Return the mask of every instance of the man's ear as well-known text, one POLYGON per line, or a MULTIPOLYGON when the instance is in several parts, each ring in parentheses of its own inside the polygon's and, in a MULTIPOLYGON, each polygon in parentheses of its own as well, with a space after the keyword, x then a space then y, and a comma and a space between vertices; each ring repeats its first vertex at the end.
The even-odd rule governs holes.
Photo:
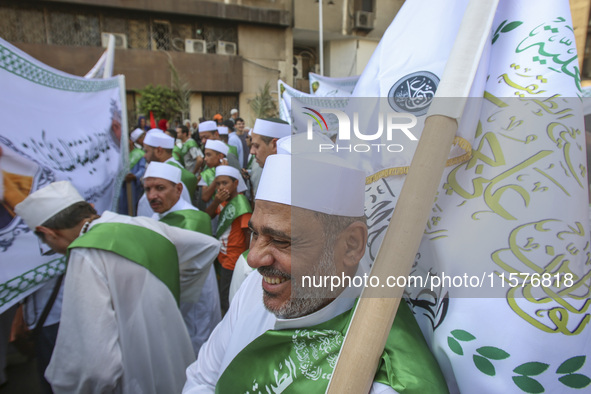
POLYGON ((180 183, 175 184, 175 189, 179 196, 182 194, 183 186, 182 182, 178 182, 180 183))
POLYGON ((278 139, 277 138, 273 138, 270 143, 271 145, 271 147, 276 153, 277 149, 277 143, 278 139))
POLYGON ((345 268, 353 269, 351 274, 354 274, 358 264, 365 253, 368 234, 367 226, 363 222, 357 221, 348 226, 341 234, 340 237, 345 246, 343 258, 343 263, 345 268))
POLYGON ((56 231, 59 231, 57 230, 51 229, 47 227, 41 226, 36 226, 35 231, 43 234, 46 239, 53 239, 57 238, 58 235, 56 231))

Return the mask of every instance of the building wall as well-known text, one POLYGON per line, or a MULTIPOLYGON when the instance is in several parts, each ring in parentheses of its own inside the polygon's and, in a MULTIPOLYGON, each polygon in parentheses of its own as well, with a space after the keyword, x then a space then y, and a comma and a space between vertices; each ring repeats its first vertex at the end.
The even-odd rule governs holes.
POLYGON ((197 0, 72 0, 67 1, 31 0, 5 0, 0 5, 0 36, 41 61, 66 72, 76 75, 85 75, 104 51, 101 36, 102 31, 125 36, 125 47, 115 51, 114 74, 125 74, 131 112, 135 110, 140 96, 137 92, 149 84, 171 86, 170 61, 182 79, 193 93, 190 100, 191 117, 211 116, 211 111, 219 112, 227 117, 231 108, 238 106, 249 114, 248 102, 266 81, 275 81, 281 75, 288 75, 288 59, 292 57, 291 18, 292 1, 244 0, 205 1, 197 0), (204 40, 207 44, 205 53, 186 53, 185 39, 204 40), (215 54, 219 40, 237 44, 237 55, 215 54))
MULTIPOLYGON (((375 0, 369 3, 358 0, 323 0, 324 74, 331 77, 342 77, 359 75, 363 70, 382 36, 393 20, 405 0, 375 0), (356 15, 360 15, 368 11, 373 23, 367 28, 363 28, 361 24, 356 24, 356 15), (367 4, 370 4, 371 10, 367 10, 367 4)), ((294 54, 304 56, 307 60, 308 69, 304 71, 304 75, 313 70, 315 64, 320 64, 318 11, 319 3, 315 0, 302 0, 294 3, 294 54)), ((307 85, 307 80, 297 80, 296 87, 307 85)))
POLYGON ((239 107, 240 115, 245 121, 247 125, 252 126, 254 122, 254 116, 248 102, 257 95, 262 87, 269 81, 272 92, 277 90, 277 79, 290 78, 290 83, 293 78, 291 64, 285 60, 292 58, 291 29, 272 28, 258 25, 240 25, 238 29, 238 39, 241 44, 241 50, 240 54, 243 60, 243 91, 240 96, 239 107))

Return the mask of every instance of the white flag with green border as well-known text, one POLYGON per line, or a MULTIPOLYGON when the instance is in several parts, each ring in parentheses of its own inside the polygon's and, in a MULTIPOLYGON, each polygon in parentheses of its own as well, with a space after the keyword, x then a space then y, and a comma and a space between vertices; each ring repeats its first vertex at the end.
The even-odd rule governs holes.
POLYGON ((0 271, 0 313, 40 287, 44 283, 65 269, 64 257, 59 255, 45 256, 49 249, 30 231, 21 218, 15 215, 14 207, 28 195, 54 181, 70 180, 85 199, 94 204, 99 213, 114 207, 128 161, 127 123, 124 80, 122 76, 93 80, 71 75, 52 68, 38 61, 0 38, 0 84, 3 93, 0 97, 0 115, 4 120, 0 128, 0 185, 0 260, 2 264, 0 271))
MULTIPOLYGON (((586 392, 591 386, 591 269, 586 158, 579 69, 568 0, 521 1, 501 0, 490 37, 491 46, 485 76, 486 86, 478 123, 472 130, 460 129, 461 137, 470 144, 462 147, 470 154, 446 168, 411 275, 417 275, 430 281, 445 276, 457 280, 445 286, 407 287, 406 296, 453 392, 533 393, 586 392), (494 294, 481 289, 485 288, 493 286, 494 294)), ((354 94, 360 97, 394 97, 398 94, 431 94, 426 84, 417 93, 407 81, 406 92, 396 90, 414 73, 428 72, 437 76, 441 73, 462 14, 453 7, 465 8, 466 1, 450 2, 411 0, 406 2, 389 30, 401 34, 386 34, 361 77, 354 94), (426 43, 404 35, 421 25, 426 43)), ((370 227, 369 257, 375 257, 405 175, 388 176, 388 159, 368 158, 374 166, 368 177, 366 213, 370 227)))

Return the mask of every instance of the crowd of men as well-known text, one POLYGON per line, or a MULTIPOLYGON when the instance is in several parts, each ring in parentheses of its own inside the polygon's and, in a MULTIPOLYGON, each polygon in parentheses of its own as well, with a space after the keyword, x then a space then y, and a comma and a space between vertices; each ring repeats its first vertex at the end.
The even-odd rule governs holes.
MULTIPOLYGON (((235 109, 229 119, 202 120, 199 124, 187 120, 173 130, 165 120, 150 130, 142 119, 129 136, 129 170, 122 187, 118 213, 106 211, 99 215, 68 181, 55 182, 29 195, 15 210, 30 229, 55 252, 68 255, 63 290, 49 308, 54 315, 38 348, 44 347, 46 362, 39 367, 47 383, 45 391, 60 393, 145 393, 325 392, 360 288, 302 289, 301 275, 364 275, 364 268, 359 264, 367 245, 367 227, 364 214, 364 174, 331 153, 296 152, 290 125, 277 119, 257 119, 249 132, 235 109)), ((447 392, 445 381, 408 307, 402 303, 391 331, 371 392, 447 392)), ((46 305, 51 296, 38 303, 46 305)))

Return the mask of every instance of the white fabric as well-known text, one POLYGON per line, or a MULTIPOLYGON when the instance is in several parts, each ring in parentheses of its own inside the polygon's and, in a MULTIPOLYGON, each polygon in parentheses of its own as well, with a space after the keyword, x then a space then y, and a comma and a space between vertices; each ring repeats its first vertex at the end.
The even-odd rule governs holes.
POLYGON ((229 302, 231 303, 235 295, 244 281, 253 270, 248 264, 246 259, 241 254, 236 262, 235 266, 233 271, 232 278, 229 290, 229 302))
POLYGON ((168 180, 176 184, 181 181, 181 169, 169 164, 152 161, 148 166, 144 174, 144 179, 149 178, 160 178, 168 180))
MULTIPOLYGON (((38 290, 26 298, 23 311, 25 322, 30 329, 33 329, 36 325, 39 318, 48 302, 57 280, 57 276, 47 282, 38 290)), ((52 307, 43 325, 44 327, 59 323, 61 314, 64 289, 64 283, 63 280, 52 307)))
MULTIPOLYGON (((40 62, 1 38, 0 45, 3 54, 0 58, 0 84, 2 92, 0 103, 5 120, 0 135, 0 167, 4 173, 0 180, 7 194, 13 187, 24 196, 55 181, 69 180, 84 199, 93 204, 99 213, 115 205, 121 190, 121 181, 129 171, 128 139, 129 135, 125 97, 125 84, 123 76, 104 79, 87 79, 60 71, 40 62), (23 181, 16 184, 7 182, 13 175, 23 181), (31 116, 31 108, 35 108, 35 116, 31 116), (50 74, 52 83, 45 79, 50 74), (16 72, 27 69, 33 72, 16 72), (67 128, 63 122, 67 118, 67 128)), ((43 286, 49 278, 65 269, 56 257, 41 255, 49 249, 32 231, 22 231, 26 226, 21 217, 10 215, 3 206, 0 222, 0 259, 2 263, 0 281, 3 291, 0 301, 0 313, 6 310, 43 286)), ((6 204, 12 212, 14 201, 6 204)))
MULTIPOLYGON (((200 290, 193 301, 187 300, 180 303, 180 309, 188 331, 193 347, 195 354, 198 354, 201 347, 208 338, 216 326, 221 320, 221 307, 215 271, 212 265, 207 274, 201 276, 205 279, 199 283, 200 290)), ((179 199, 175 205, 169 210, 162 214, 155 213, 156 219, 160 220, 169 213, 181 210, 191 210, 200 211, 183 199, 179 199)), ((181 283, 186 283, 192 277, 185 277, 181 276, 181 283)), ((215 255, 211 261, 212 264, 215 257, 215 255)))
POLYGON ((244 164, 244 151, 243 147, 242 142, 236 132, 233 132, 229 134, 228 139, 228 144, 237 147, 238 159, 241 167, 243 162, 244 164))
POLYGON ((325 152, 334 152, 334 143, 329 137, 324 134, 314 131, 310 140, 307 133, 300 133, 283 137, 277 141, 277 154, 305 154, 325 152))
MULTIPOLYGON (((153 217, 154 212, 150 206, 149 202, 145 193, 141 197, 138 203, 138 207, 137 216, 153 217)), ((192 202, 191 197, 185 184, 182 183, 183 187, 182 189, 181 198, 188 202, 192 202)), ((173 162, 181 166, 177 161, 172 158, 170 158, 163 163, 173 162)), ((170 166, 172 165, 166 164, 170 166)))
POLYGON ((219 135, 228 135, 229 131, 228 132, 228 127, 224 126, 218 126, 217 128, 219 135))
MULTIPOLYGON (((183 368, 195 359, 185 326, 172 294, 162 282, 142 266, 113 253, 96 249, 76 248, 71 251, 65 281, 64 298, 60 328, 52 358, 45 375, 56 393, 159 393, 178 392, 184 383, 183 368)), ((193 232, 171 227, 148 218, 136 218, 105 212, 102 217, 92 222, 90 228, 97 224, 119 222, 145 227, 165 237, 176 245, 181 275, 201 274, 218 252, 219 244, 215 239, 193 232)))
POLYGON ((45 221, 66 208, 78 202, 86 201, 69 181, 60 181, 52 183, 47 186, 32 193, 20 203, 15 206, 15 211, 24 221, 33 232, 36 227, 42 225, 45 221))
MULTIPOLYGON (((187 381, 183 390, 183 394, 213 393, 218 379, 236 355, 247 345, 267 330, 274 330, 310 327, 327 321, 348 310, 352 307, 354 299, 342 295, 324 308, 310 315, 294 319, 279 319, 266 310, 262 302, 262 276, 255 270, 245 281, 236 295, 227 314, 211 335, 210 339, 204 344, 196 361, 187 368, 187 381)), ((371 393, 382 392, 396 392, 390 388, 374 382, 371 393)))
POLYGON ((183 159, 185 165, 185 169, 191 172, 192 173, 194 173, 196 162, 197 157, 202 157, 204 156, 201 150, 193 145, 184 156, 183 159))
POLYGON ((331 154, 301 155, 290 156, 277 154, 269 156, 263 171, 257 192, 256 199, 294 206, 328 214, 355 217, 364 215, 364 202, 365 176, 364 172, 347 166, 345 161, 331 154), (299 185, 294 189, 290 188, 292 184, 299 185))
POLYGON ((215 171, 216 173, 216 177, 221 176, 228 176, 238 180, 237 193, 241 193, 247 190, 247 188, 243 178, 238 169, 233 167, 224 165, 216 167, 215 171))
POLYGON ((130 135, 130 139, 134 142, 135 142, 142 136, 144 132, 145 131, 139 128, 136 128, 130 135))
POLYGON ((147 134, 144 140, 144 144, 153 147, 161 147, 165 149, 173 149, 175 144, 174 138, 168 135, 163 132, 153 132, 154 128, 147 133, 147 134))
POLYGON ((264 136, 275 138, 281 138, 291 134, 291 125, 286 123, 281 123, 260 119, 256 119, 254 126, 251 131, 253 133, 264 136))
POLYGON ((212 131, 216 131, 217 129, 217 123, 214 121, 206 121, 199 123, 199 124, 198 128, 199 132, 212 131))
POLYGON ((208 139, 210 140, 207 140, 204 148, 206 149, 210 149, 223 154, 227 156, 229 149, 227 145, 223 142, 219 140, 214 140, 208 139))

